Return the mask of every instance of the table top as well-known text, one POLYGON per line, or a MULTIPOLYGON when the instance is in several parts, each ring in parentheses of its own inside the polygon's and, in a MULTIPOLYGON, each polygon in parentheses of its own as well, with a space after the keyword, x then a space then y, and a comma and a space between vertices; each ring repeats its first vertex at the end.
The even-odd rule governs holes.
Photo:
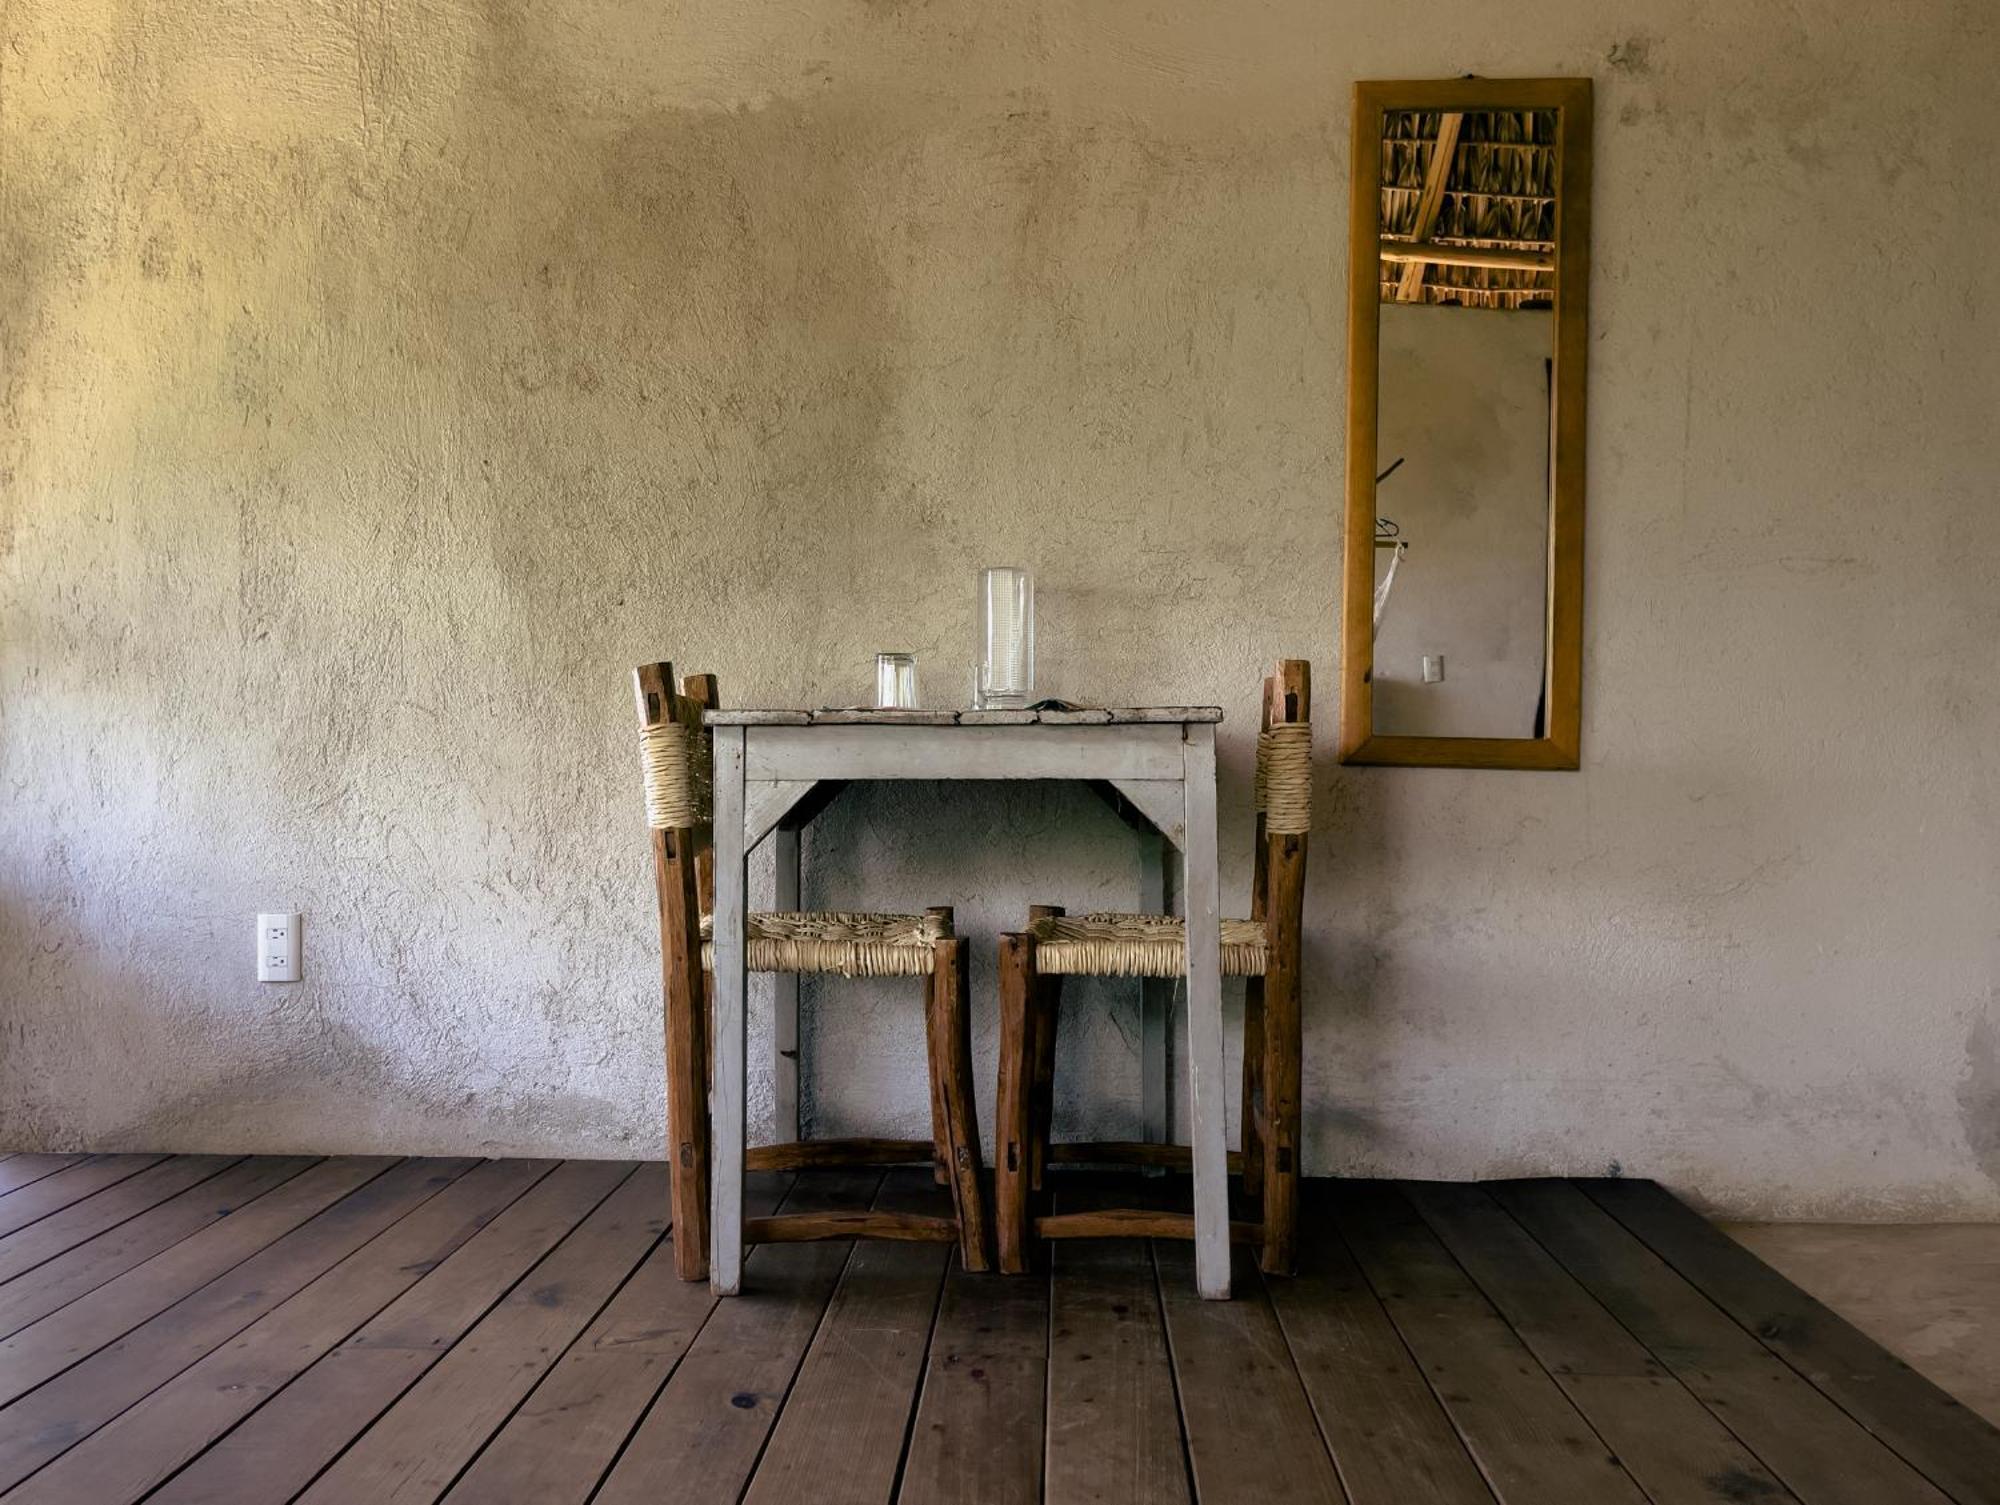
POLYGON ((707 710, 704 722, 712 726, 804 726, 811 725, 968 726, 1050 725, 1069 726, 1218 723, 1224 718, 1221 708, 1214 706, 1175 706, 1167 707, 1094 707, 1063 710, 908 710, 865 708, 707 710))

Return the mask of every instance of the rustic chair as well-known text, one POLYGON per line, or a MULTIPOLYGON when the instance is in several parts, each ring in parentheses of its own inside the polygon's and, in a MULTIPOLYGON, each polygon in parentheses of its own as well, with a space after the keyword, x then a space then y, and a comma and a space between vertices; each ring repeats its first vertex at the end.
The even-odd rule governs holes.
MULTIPOLYGON (((832 973, 848 977, 923 977, 933 1135, 931 1141, 825 1140, 753 1147, 744 1162, 752 1170, 929 1162, 952 1195, 954 1217, 873 1211, 782 1215, 745 1220, 746 1243, 866 1237, 957 1241, 967 1270, 988 1269, 978 1138, 971 1081, 966 944, 954 936, 952 909, 936 908, 914 915, 862 913, 758 913, 747 916, 747 959, 752 971, 832 973)), ((678 689, 671 663, 653 663, 634 671, 647 818, 651 831, 662 937, 671 1190, 677 1274, 688 1280, 707 1278, 709 1253, 709 1042, 712 1032, 712 943, 713 865, 708 777, 711 739, 701 715, 719 701, 714 676, 688 676, 678 689)))
MULTIPOLYGON (((1265 684, 1256 778, 1256 832, 1251 919, 1221 921, 1222 972, 1246 978, 1242 1150, 1229 1158, 1240 1171, 1244 1203, 1262 1205, 1258 1221, 1231 1222, 1232 1240, 1257 1244, 1263 1270, 1288 1273, 1296 1260, 1302 1046, 1300 996, 1303 888, 1311 811, 1310 666, 1305 660, 1283 660, 1265 684)), ((1000 937, 1001 1035, 995 1194, 999 1268, 1011 1274, 1027 1270, 1030 1239, 1113 1236, 1194 1237, 1191 1214, 1120 1208, 1032 1217, 1030 1204, 1048 1160, 1073 1160, 1187 1167, 1187 1149, 1152 1145, 1050 1145, 1056 1031, 1062 976, 1178 977, 1186 973, 1186 922, 1169 916, 1099 913, 1071 917, 1055 906, 1034 906, 1026 931, 1000 937)))

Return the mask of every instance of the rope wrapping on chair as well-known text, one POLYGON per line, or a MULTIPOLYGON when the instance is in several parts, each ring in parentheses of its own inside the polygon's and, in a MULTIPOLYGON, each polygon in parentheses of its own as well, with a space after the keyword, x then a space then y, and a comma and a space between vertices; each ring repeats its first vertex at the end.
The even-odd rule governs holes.
MULTIPOLYGON (((746 969, 757 972, 830 973, 848 977, 928 976, 934 969, 934 942, 951 937, 950 925, 940 916, 854 912, 767 912, 748 915, 746 969)), ((703 965, 713 966, 713 915, 702 916, 703 965)))
POLYGON ((1312 736, 1310 722, 1280 723, 1260 733, 1257 760, 1257 808, 1264 812, 1268 834, 1308 834, 1312 823, 1312 736))
POLYGON ((687 760, 692 794, 695 824, 707 823, 712 819, 713 759, 712 741, 703 724, 703 706, 695 700, 683 696, 675 698, 675 717, 683 727, 688 754, 687 760))
POLYGON ((703 740, 680 721, 671 720, 640 728, 640 753, 648 827, 657 830, 688 829, 700 823, 704 813, 689 749, 690 740, 703 740))
MULTIPOLYGON (((1047 974, 1137 977, 1178 977, 1186 972, 1186 933, 1184 920, 1170 916, 1115 913, 1093 913, 1074 916, 1047 916, 1030 921, 1030 932, 1035 938, 1036 971, 1047 974)), ((1220 927, 1222 973, 1232 976, 1261 976, 1266 970, 1267 936, 1263 921, 1224 918, 1220 927)))

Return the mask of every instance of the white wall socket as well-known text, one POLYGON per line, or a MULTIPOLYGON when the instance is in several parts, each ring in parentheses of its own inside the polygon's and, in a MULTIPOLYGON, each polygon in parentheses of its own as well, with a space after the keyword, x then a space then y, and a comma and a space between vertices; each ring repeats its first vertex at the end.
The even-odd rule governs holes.
POLYGON ((300 948, 301 914, 293 913, 260 913, 257 917, 257 979, 261 982, 297 982, 300 977, 300 948))
POLYGON ((1422 683, 1442 683, 1445 678, 1444 655, 1423 655, 1421 661, 1422 683))

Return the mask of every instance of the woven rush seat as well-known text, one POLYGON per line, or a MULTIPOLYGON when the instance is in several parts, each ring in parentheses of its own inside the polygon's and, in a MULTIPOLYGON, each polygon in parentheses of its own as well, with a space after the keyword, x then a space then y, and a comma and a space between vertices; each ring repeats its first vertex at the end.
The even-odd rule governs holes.
MULTIPOLYGON (((1264 682, 1255 771, 1251 919, 1223 919, 1219 926, 1219 971, 1243 982, 1241 1152, 1228 1157, 1241 1174, 1237 1206, 1253 1215, 1209 1232, 1259 1245, 1258 1263, 1266 1273, 1289 1273, 1296 1259, 1301 1127, 1301 962, 1306 851, 1313 822, 1313 736, 1310 718, 1310 664, 1285 658, 1264 682)), ((1192 1152, 1149 1133, 1148 1141, 1055 1141, 1052 1133, 1063 977, 1073 975, 1154 979, 1184 978, 1190 961, 1187 922, 1169 915, 1102 912, 1068 915, 1058 906, 1034 905, 1023 928, 999 937, 1000 1030, 994 1187, 999 1269, 1006 1274, 1027 1272, 1031 1246, 1046 1240, 1113 1237, 1194 1238, 1196 1218, 1191 1212, 1163 1212, 1157 1207, 1036 1210, 1034 1198, 1047 1193, 1043 1171, 1051 1162, 1193 1168, 1192 1152)))
MULTIPOLYGON (((1036 969, 1043 974, 1166 978, 1186 975, 1186 929, 1184 920, 1169 916, 1100 912, 1077 916, 1053 915, 1034 918, 1028 927, 1035 940, 1036 969)), ((1221 960, 1224 976, 1264 976, 1267 960, 1267 931, 1263 921, 1227 918, 1221 922, 1221 960)))
MULTIPOLYGON (((747 915, 747 969, 756 972, 832 973, 849 978, 932 975, 935 965, 935 942, 951 938, 951 925, 938 915, 853 912, 767 912, 747 915)), ((700 924, 703 969, 713 969, 713 915, 703 914, 700 924)))

